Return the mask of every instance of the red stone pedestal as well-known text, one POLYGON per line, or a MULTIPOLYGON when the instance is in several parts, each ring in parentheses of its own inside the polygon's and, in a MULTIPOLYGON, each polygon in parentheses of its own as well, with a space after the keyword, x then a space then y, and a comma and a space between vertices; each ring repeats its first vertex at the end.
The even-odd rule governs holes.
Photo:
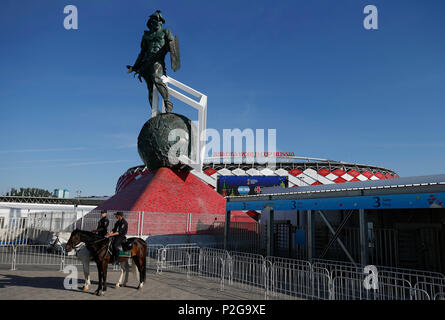
POLYGON ((213 214, 225 214, 225 198, 211 188, 190 172, 181 170, 174 170, 167 168, 161 168, 153 172, 143 175, 140 179, 136 181, 98 206, 96 210, 108 209, 107 210, 156 212, 159 213, 190 213, 213 214))

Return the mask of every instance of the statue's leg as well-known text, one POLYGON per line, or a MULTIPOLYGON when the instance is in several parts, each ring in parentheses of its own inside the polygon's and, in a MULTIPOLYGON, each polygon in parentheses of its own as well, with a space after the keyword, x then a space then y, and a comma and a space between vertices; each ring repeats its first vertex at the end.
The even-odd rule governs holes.
POLYGON ((153 70, 152 79, 163 99, 164 100, 166 112, 168 113, 172 112, 173 106, 173 105, 169 98, 168 89, 166 85, 162 80, 161 78, 164 74, 163 71, 163 67, 159 62, 155 62, 153 66, 153 70))
POLYGON ((148 90, 149 94, 148 95, 149 102, 152 110, 153 108, 153 80, 152 82, 151 77, 145 77, 145 76, 143 77, 146 83, 148 90))

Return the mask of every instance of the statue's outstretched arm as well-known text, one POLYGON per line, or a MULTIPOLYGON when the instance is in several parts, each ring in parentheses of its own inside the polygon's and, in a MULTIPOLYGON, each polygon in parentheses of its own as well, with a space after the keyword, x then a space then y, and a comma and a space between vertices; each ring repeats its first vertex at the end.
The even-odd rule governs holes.
POLYGON ((134 76, 138 75, 138 78, 140 82, 142 82, 140 72, 139 74, 139 70, 143 62, 143 60, 145 56, 146 47, 144 39, 142 39, 141 44, 141 49, 139 54, 133 66, 127 65, 128 73, 135 72, 135 74, 134 76))
POLYGON ((137 70, 136 71, 141 67, 146 50, 146 47, 144 39, 142 39, 141 44, 141 49, 139 54, 134 64, 133 65, 133 70, 137 70))

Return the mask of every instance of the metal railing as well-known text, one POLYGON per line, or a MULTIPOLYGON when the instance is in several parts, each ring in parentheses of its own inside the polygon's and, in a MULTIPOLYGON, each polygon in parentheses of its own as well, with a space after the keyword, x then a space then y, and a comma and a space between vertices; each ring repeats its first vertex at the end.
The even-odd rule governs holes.
POLYGON ((46 245, 9 245, 0 247, 0 265, 10 266, 10 270, 17 270, 17 266, 57 266, 59 270, 63 270, 65 262, 65 252, 63 251, 49 253, 46 245))
POLYGON ((228 269, 228 285, 238 287, 250 291, 257 291, 264 292, 265 299, 267 297, 270 286, 269 281, 270 278, 268 272, 270 269, 270 262, 265 260, 264 257, 260 258, 244 255, 232 255, 226 262, 228 266, 227 271, 228 269))
POLYGON ((263 292, 265 299, 287 299, 356 300, 360 299, 371 300, 426 300, 443 298, 445 294, 445 289, 442 285, 443 275, 426 271, 414 270, 392 268, 379 270, 379 285, 377 290, 364 288, 365 274, 362 267, 346 263, 331 261, 317 261, 312 264, 307 261, 276 257, 265 257, 250 253, 231 251, 215 248, 176 245, 160 249, 166 253, 160 254, 159 267, 164 270, 186 273, 190 282, 192 275, 218 281, 222 290, 228 287, 235 287, 254 292, 263 292), (429 281, 413 283, 406 279, 407 275, 416 280, 421 276, 429 281))
MULTIPOLYGON (((361 266, 340 262, 324 260, 309 261, 269 256, 265 257, 255 254, 199 246, 195 244, 181 244, 153 245, 149 244, 147 248, 147 262, 157 273, 172 272, 186 274, 188 281, 192 281, 194 276, 219 283, 221 291, 233 287, 263 295, 265 299, 306 299, 329 300, 425 300, 445 298, 445 275, 436 272, 384 267, 377 266, 378 274, 378 284, 376 289, 366 288, 364 281, 367 275, 361 266)), ((46 245, 0 245, 0 265, 7 265, 12 271, 22 267, 43 266, 52 266, 62 270, 66 264, 81 264, 73 256, 67 256, 65 252, 48 253, 46 245)))
POLYGON ((208 248, 201 248, 198 258, 196 254, 192 257, 195 263, 197 258, 198 260, 198 267, 192 268, 192 273, 193 275, 219 282, 221 290, 224 290, 224 282, 226 279, 226 262, 230 257, 229 253, 225 250, 208 248))
MULTIPOLYGON (((387 281, 390 279, 397 279, 401 281, 405 281, 405 285, 416 290, 418 289, 427 294, 429 298, 433 298, 438 292, 445 292, 445 276, 441 273, 429 271, 412 269, 383 266, 379 266, 375 266, 378 271, 378 278, 387 281)), ((348 262, 313 259, 312 267, 324 268, 328 270, 332 279, 337 277, 349 279, 353 279, 359 281, 363 281, 364 270, 364 266, 360 264, 355 264, 348 262)))
POLYGON ((408 281, 402 279, 394 278, 379 277, 378 288, 376 289, 367 289, 365 288, 362 280, 355 278, 337 277, 333 279, 333 300, 430 300, 429 294, 424 290, 413 287, 411 285, 408 281))
POLYGON ((272 272, 271 289, 272 293, 271 298, 276 299, 313 299, 328 300, 330 297, 330 278, 326 273, 313 272, 300 264, 293 265, 289 263, 275 262, 272 266, 272 272))
MULTIPOLYGON (((221 246, 224 242, 224 222, 225 216, 221 214, 160 213, 137 211, 124 211, 124 216, 128 223, 128 235, 150 239, 149 243, 154 244, 158 243, 163 244, 171 242, 198 242, 202 244, 217 243, 221 246)), ((7 219, 6 224, 0 228, 0 245, 36 244, 47 244, 59 233, 67 241, 71 232, 75 229, 90 231, 96 229, 101 216, 100 211, 94 210, 87 213, 70 211, 32 212, 27 217, 7 219)), ((259 236, 260 228, 258 222, 231 222, 231 239, 232 249, 240 251, 260 252, 259 236)), ((111 231, 116 221, 114 214, 116 211, 109 210, 107 216, 110 222, 107 230, 111 231)))

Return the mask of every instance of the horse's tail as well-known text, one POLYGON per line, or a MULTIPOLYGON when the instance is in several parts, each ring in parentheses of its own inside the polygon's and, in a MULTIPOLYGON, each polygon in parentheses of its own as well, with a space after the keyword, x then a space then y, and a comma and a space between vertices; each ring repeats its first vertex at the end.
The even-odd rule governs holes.
POLYGON ((146 268, 147 270, 146 263, 147 258, 145 253, 143 259, 143 264, 142 269, 143 269, 142 273, 143 281, 144 283, 146 279, 146 268))
POLYGON ((143 267, 142 277, 143 275, 143 282, 145 282, 146 278, 146 274, 147 264, 146 266, 147 260, 146 262, 147 258, 147 246, 145 242, 144 243, 144 249, 143 264, 142 269, 143 267))
POLYGON ((140 275, 141 275, 141 282, 145 282, 146 278, 146 272, 147 266, 146 268, 147 252, 147 244, 142 239, 138 239, 141 241, 139 241, 141 245, 141 254, 143 255, 142 260, 140 275))

